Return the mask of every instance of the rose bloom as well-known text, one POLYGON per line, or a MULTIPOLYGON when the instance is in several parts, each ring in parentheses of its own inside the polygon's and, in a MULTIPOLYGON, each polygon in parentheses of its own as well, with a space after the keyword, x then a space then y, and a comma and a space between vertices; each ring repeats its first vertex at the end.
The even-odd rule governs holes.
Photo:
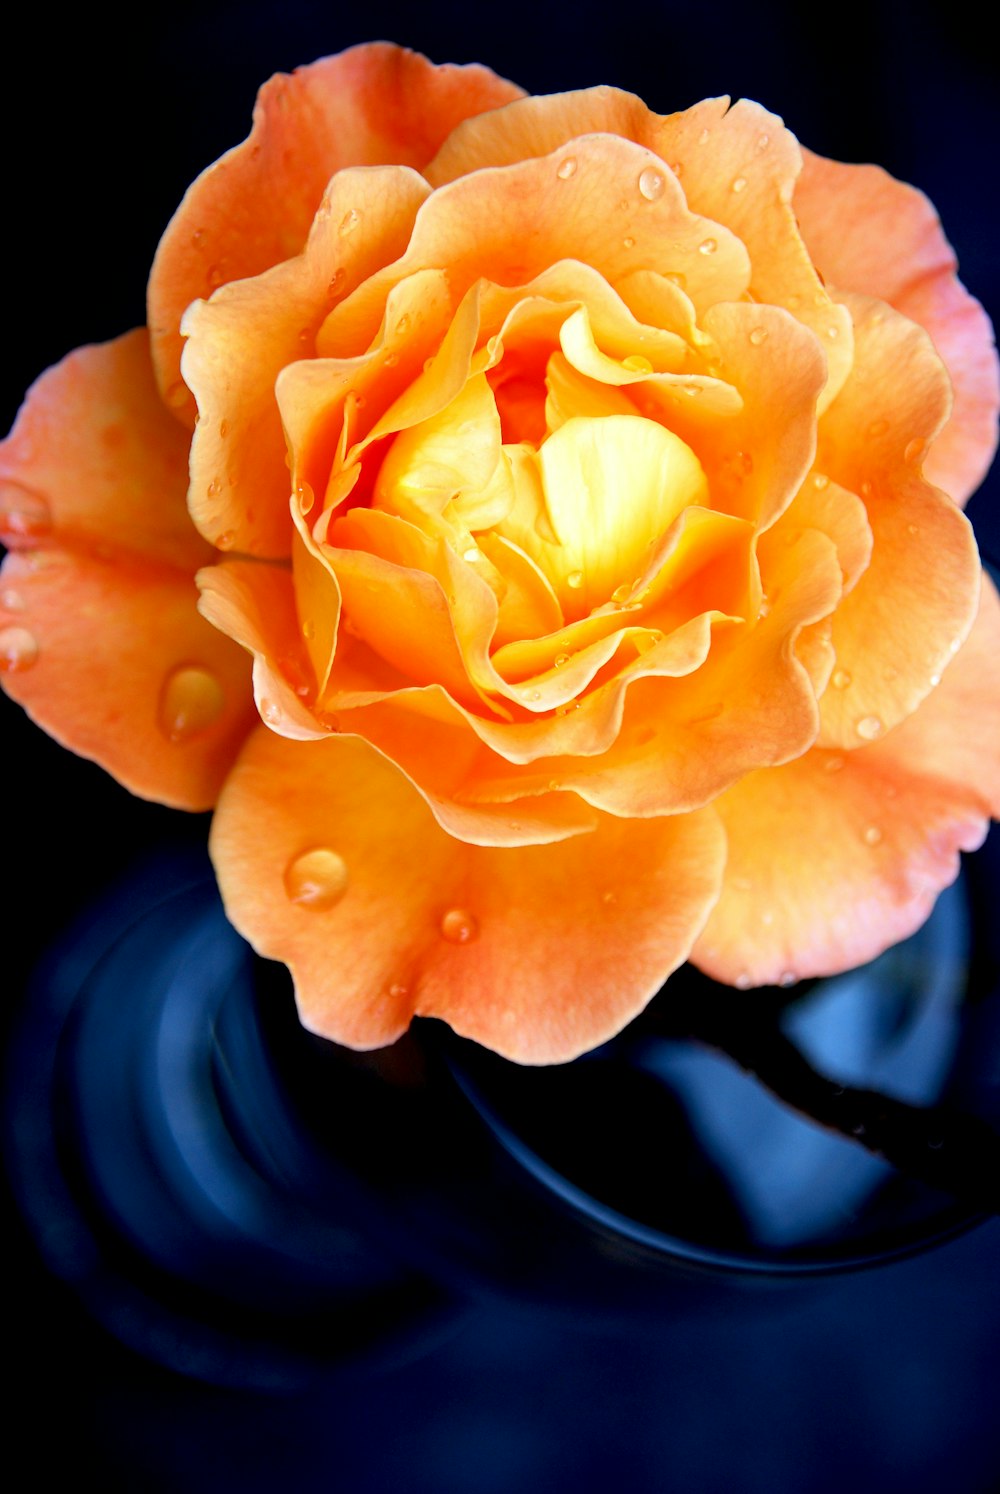
POLYGON ((961 508, 994 452, 998 376, 988 320, 955 278, 955 261, 927 199, 872 166, 845 166, 811 155, 758 103, 709 100, 667 117, 610 87, 535 99, 481 67, 442 67, 386 43, 358 48, 270 81, 261 91, 250 136, 194 182, 162 239, 149 280, 149 329, 76 352, 37 381, 0 456, 5 560, 0 640, 6 687, 44 727, 142 795, 195 811, 216 805, 211 848, 228 914, 261 953, 289 964, 308 1026, 357 1048, 387 1044, 424 1013, 520 1062, 565 1060, 618 1032, 684 960, 739 988, 831 973, 866 960, 916 928, 1000 807, 1000 610, 961 508))

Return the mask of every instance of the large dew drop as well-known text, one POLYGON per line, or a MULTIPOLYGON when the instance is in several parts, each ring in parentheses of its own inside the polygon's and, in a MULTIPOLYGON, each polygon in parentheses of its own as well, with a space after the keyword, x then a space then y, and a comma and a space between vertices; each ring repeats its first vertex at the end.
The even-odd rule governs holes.
POLYGON ((33 544, 50 534, 53 526, 51 513, 47 500, 41 495, 17 482, 3 480, 0 484, 0 541, 10 549, 33 544))
POLYGON ((866 716, 857 722, 856 728, 858 735, 867 741, 874 741, 883 731, 883 722, 877 716, 866 716))
POLYGON ((649 201, 655 201, 664 193, 665 181, 661 173, 652 168, 646 168, 641 173, 638 182, 640 194, 649 201))
POLYGON ((158 716, 160 728, 164 735, 173 742, 184 742, 207 730, 217 722, 223 712, 225 699, 221 685, 214 674, 201 666, 183 666, 172 671, 165 681, 161 695, 158 716))
POLYGON ((440 931, 443 938, 453 944, 465 944, 474 940, 478 933, 478 925, 474 916, 464 908, 456 907, 448 910, 441 919, 440 931))
POLYGON ((12 626, 0 630, 0 672, 19 672, 31 668, 36 662, 38 655, 38 644, 33 634, 23 627, 12 626))
POLYGON ((291 902, 310 911, 322 911, 333 907, 343 898, 348 886, 348 870, 344 859, 336 852, 326 847, 318 847, 300 853, 289 862, 284 873, 284 883, 286 894, 291 902))

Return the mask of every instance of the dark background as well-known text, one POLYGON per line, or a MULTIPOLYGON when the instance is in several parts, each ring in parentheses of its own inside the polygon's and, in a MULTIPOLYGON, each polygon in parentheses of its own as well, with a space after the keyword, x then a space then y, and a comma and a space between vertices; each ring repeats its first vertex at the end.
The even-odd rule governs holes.
MULTIPOLYGON (((860 1276, 804 1303, 745 1322, 690 1314, 615 1330, 501 1297, 470 1308, 460 1334, 418 1363, 281 1397, 212 1388, 142 1361, 89 1320, 68 1289, 45 1275, 15 1218, 8 1272, 8 1365, 20 1387, 11 1440, 25 1451, 36 1487, 65 1472, 112 1490, 400 1490, 405 1494, 610 1489, 807 1494, 841 1487, 978 1494, 1000 1487, 1000 1434, 993 1417, 1000 1387, 1000 1228, 994 1224, 919 1260, 860 1276)), ((93 6, 55 23, 47 7, 20 14, 7 36, 3 89, 3 424, 10 422, 26 384, 76 344, 107 339, 144 319, 144 281, 160 232, 196 172, 247 133, 255 89, 268 76, 356 42, 384 37, 416 47, 437 61, 482 61, 536 93, 609 82, 633 90, 663 112, 724 92, 760 99, 817 151, 846 160, 875 160, 926 191, 939 208, 970 288, 998 314, 998 69, 967 3, 843 5, 817 14, 771 0, 552 7, 515 0, 474 13, 468 4, 338 6, 292 2, 135 7, 126 23, 93 6)), ((67 756, 2 700, 6 864, 16 886, 5 910, 5 1024, 18 1009, 31 968, 62 929, 151 845, 201 846, 208 824, 132 800, 96 768, 67 756)), ((996 480, 970 508, 987 552, 1000 557, 996 480)))

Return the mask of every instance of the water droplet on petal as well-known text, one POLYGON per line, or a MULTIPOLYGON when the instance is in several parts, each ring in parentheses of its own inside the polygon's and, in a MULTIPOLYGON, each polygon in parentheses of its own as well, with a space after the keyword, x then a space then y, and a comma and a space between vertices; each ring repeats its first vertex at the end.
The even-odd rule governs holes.
POLYGON ((410 325, 410 318, 408 314, 404 312, 400 316, 396 324, 396 331, 400 336, 405 335, 410 325))
POLYGON ((648 653, 663 641, 664 634, 656 629, 641 633, 634 637, 633 642, 637 652, 641 655, 648 653))
POLYGON ((698 247, 700 253, 704 256, 709 256, 715 253, 718 247, 717 240, 710 237, 702 241, 698 247))
POLYGON ((870 825, 863 831, 863 838, 866 844, 873 847, 882 841, 882 831, 877 825, 870 825))
POLYGON ((923 455, 927 445, 926 441, 920 438, 914 438, 908 442, 904 450, 904 461, 911 464, 917 462, 923 455))
POLYGON ((857 722, 856 728, 858 735, 867 741, 873 741, 880 735, 883 729, 883 723, 877 716, 871 715, 863 718, 857 722))
POLYGON ((474 940, 478 933, 478 925, 474 915, 465 908, 455 907, 448 910, 443 916, 440 923, 440 931, 443 938, 453 944, 462 945, 474 940))
POLYGON ((798 976, 794 971, 786 970, 780 974, 777 984, 783 988, 787 988, 796 984, 798 980, 798 976))
POLYGON ((632 593, 632 587, 631 583, 622 583, 614 589, 611 595, 611 600, 615 605, 620 606, 628 600, 632 593))
POLYGON ((19 612, 24 610, 25 604, 23 596, 13 588, 5 588, 0 593, 0 608, 9 612, 19 612))
POLYGON ((821 491, 828 487, 829 483, 829 477, 821 473, 816 473, 813 478, 813 484, 816 489, 821 491))
POLYGON ((869 497, 873 490, 873 486, 870 480, 867 479, 862 481, 859 488, 860 494, 864 497, 869 497))
POLYGON ((275 702, 263 696, 259 703, 260 714, 265 723, 273 726, 279 724, 282 718, 282 712, 280 706, 275 702))
POLYGON ((562 160, 557 169, 557 177, 562 180, 567 180, 575 174, 578 168, 578 164, 575 157, 569 156, 562 160))
POLYGON ((464 551, 462 557, 465 562, 474 562, 478 560, 480 555, 479 549, 476 545, 472 545, 464 551))
POLYGON ((703 128, 698 137, 698 144, 703 145, 707 143, 710 138, 710 132, 708 128, 703 128))
POLYGON ((831 682, 834 688, 839 690, 843 690, 849 687, 852 682, 852 676, 849 671, 842 668, 838 668, 832 673, 831 682))
POLYGON ((737 989, 744 990, 750 989, 753 980, 748 972, 743 971, 736 975, 734 983, 737 989))
POLYGON ((338 267, 335 271, 331 279, 328 284, 328 293, 332 296, 337 294, 344 281, 346 272, 343 267, 338 267))
POLYGON ((757 139, 755 148, 758 153, 762 152, 766 150, 770 142, 770 136, 766 133, 762 133, 757 139))
POLYGON ((314 622, 310 619, 305 619, 301 625, 301 631, 303 636, 306 640, 310 640, 314 638, 316 634, 316 627, 314 622))
POLYGON ((649 201, 654 201, 662 196, 665 186, 665 180, 661 173, 650 167, 646 167, 641 173, 638 180, 638 186, 640 194, 649 201))
POLYGON ((647 374, 653 372, 653 366, 649 359, 640 354, 633 354, 625 357, 622 361, 622 365, 627 371, 647 374))
POLYGON ((36 662, 39 653, 37 641, 32 633, 23 627, 12 626, 0 629, 0 672, 20 672, 31 668, 36 662))
POLYGON ((341 220, 338 228, 338 232, 341 237, 346 237, 356 230, 360 221, 360 215, 355 208, 350 208, 341 220))
POLYGON ((222 485, 218 479, 212 479, 207 486, 206 493, 209 498, 218 496, 222 490, 222 485))
POLYGON ((203 227, 195 230, 191 236, 191 245, 195 248, 201 248, 205 237, 205 230, 203 227))
POLYGON ((160 698, 158 716, 159 726, 164 735, 173 742, 187 741, 214 725, 222 714, 225 702, 223 690, 216 676, 210 671, 200 666, 182 666, 171 672, 164 683, 160 698))
POLYGON ((569 588, 576 590, 582 588, 584 581, 584 577, 582 571, 571 571, 566 578, 566 583, 569 588))
POLYGON ((43 496, 16 482, 4 481, 0 483, 0 540, 9 547, 17 547, 20 542, 33 542, 48 535, 52 528, 52 518, 48 502, 43 496))
POLYGON ((216 537, 215 546, 219 549, 225 551, 232 549, 235 543, 235 532, 231 531, 225 531, 216 537))
POLYGON ((761 346, 767 338, 768 334, 766 329, 760 325, 752 329, 749 333, 749 341, 754 346, 761 346))
POLYGON ((634 248, 635 244, 635 239, 631 236, 626 236, 623 240, 623 247, 628 250, 634 248))
POLYGON ((738 194, 744 191, 748 185, 746 176, 739 176, 732 181, 731 189, 734 193, 738 194))
POLYGON ((219 429, 219 435, 221 439, 225 439, 228 435, 229 427, 228 422, 224 419, 220 422, 219 429))
POLYGON ((570 660, 570 655, 566 653, 561 653, 554 658, 554 666, 556 669, 563 668, 570 660))
POLYGON ((940 674, 931 674, 929 682, 934 689, 941 683, 941 678, 940 674))
POLYGON ((825 760, 823 766, 825 772, 832 773, 842 770, 845 764, 844 758, 836 755, 832 755, 825 760))
POLYGON ((291 902, 309 911, 322 911, 333 907, 343 898, 348 886, 348 870, 344 859, 336 852, 326 847, 318 847, 300 853, 288 863, 283 877, 286 894, 291 902))

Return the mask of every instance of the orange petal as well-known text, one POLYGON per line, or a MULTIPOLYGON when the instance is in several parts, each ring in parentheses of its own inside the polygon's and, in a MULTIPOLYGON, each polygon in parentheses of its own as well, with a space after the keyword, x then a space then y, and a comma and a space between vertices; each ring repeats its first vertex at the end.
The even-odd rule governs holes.
POLYGON ((188 304, 224 283, 253 276, 297 254, 304 245, 314 216, 331 176, 346 167, 396 164, 421 169, 461 119, 519 97, 522 91, 481 66, 435 66, 421 56, 385 42, 359 46, 270 80, 258 93, 250 136, 202 173, 189 189, 160 242, 149 284, 149 313, 159 385, 169 403, 190 422, 195 408, 179 376, 182 342, 179 323, 188 304))
POLYGON ((311 707, 317 692, 299 622, 291 574, 284 568, 234 559, 199 571, 197 578, 200 593, 199 609, 204 617, 253 656, 253 694, 261 717, 270 727, 284 735, 307 740, 325 736, 328 731, 316 717, 311 707))
POLYGON ((164 408, 154 386, 145 332, 135 332, 107 345, 80 349, 38 380, 0 457, 6 537, 15 543, 43 546, 7 555, 0 598, 0 658, 5 687, 45 729, 77 753, 97 761, 136 794, 192 810, 209 808, 253 718, 247 659, 198 615, 194 571, 209 553, 185 513, 186 437, 164 408))
POLYGON ((196 397, 200 418, 191 446, 191 514, 202 533, 222 550, 233 549, 264 556, 285 557, 290 553, 292 527, 289 515, 290 478, 286 458, 286 444, 275 393, 276 378, 285 367, 312 353, 316 333, 328 311, 340 274, 348 290, 376 266, 394 258, 404 249, 417 206, 429 190, 421 178, 406 168, 375 168, 339 172, 325 194, 304 253, 254 278, 226 284, 207 301, 196 301, 185 314, 184 378, 196 397))
MULTIPOLYGON (((845 593, 851 591, 870 563, 873 541, 865 506, 859 497, 829 479, 825 473, 815 472, 806 481, 775 527, 774 534, 787 533, 806 527, 815 528, 828 535, 836 546, 842 573, 845 593)), ((766 537, 761 548, 765 553, 768 541, 766 537)))
POLYGON ((467 581, 462 594, 474 619, 459 639, 449 596, 441 582, 449 569, 462 570, 444 542, 431 540, 407 522, 387 514, 353 509, 348 516, 331 527, 331 542, 321 550, 337 579, 348 624, 372 649, 414 684, 442 684, 455 699, 471 706, 488 703, 476 680, 470 677, 463 653, 464 639, 480 641, 482 659, 498 613, 492 592, 465 567, 457 582, 467 581), (356 544, 377 545, 381 553, 352 546, 356 544))
POLYGON ((569 1059, 609 1038, 637 1014, 688 952, 718 892, 725 852, 723 838, 712 812, 639 824, 603 819, 588 837, 565 844, 498 849, 465 845, 443 833, 406 779, 363 743, 342 739, 320 744, 291 743, 260 730, 251 738, 225 789, 212 830, 212 850, 229 916, 261 953, 291 966, 303 1021, 315 1031, 361 1049, 379 1046, 398 1038, 414 1014, 441 1017, 460 1032, 519 1062, 546 1063, 569 1059))
POLYGON ((146 330, 136 330, 108 343, 78 349, 41 375, 29 392, 8 439, 0 446, 0 539, 10 547, 48 543, 124 548, 192 572, 212 554, 192 526, 186 507, 188 439, 164 409, 153 381, 146 330))
POLYGON ((978 597, 980 566, 972 530, 958 508, 920 477, 921 455, 947 416, 950 401, 946 373, 925 332, 881 303, 851 295, 858 359, 844 390, 820 422, 819 468, 864 499, 873 536, 871 563, 835 612, 832 636, 843 688, 826 691, 822 701, 823 745, 850 748, 885 731, 903 719, 925 697, 971 626, 978 597))
POLYGON ((997 442, 997 412, 1000 401, 997 360, 989 318, 956 278, 957 263, 932 205, 921 192, 892 178, 880 167, 845 165, 803 151, 804 165, 793 200, 804 238, 816 262, 834 287, 880 298, 926 328, 951 375, 955 398, 951 417, 932 447, 925 468, 927 477, 961 504, 978 487, 990 464, 997 442))
POLYGON ((82 550, 50 550, 9 554, 2 570, 4 610, 0 614, 0 661, 5 689, 55 738, 80 755, 98 762, 134 794, 185 809, 209 809, 254 719, 247 658, 198 614, 194 577, 123 552, 109 561, 82 550), (11 597, 17 598, 17 612, 9 614, 11 597))
POLYGON ((779 308, 741 304, 716 306, 703 321, 718 346, 724 378, 739 390, 743 408, 717 432, 709 428, 691 442, 709 476, 713 507, 756 519, 765 530, 793 500, 809 468, 815 451, 816 403, 827 380, 827 368, 815 338, 795 319, 779 308))
POLYGON ((1000 813, 1000 611, 995 590, 987 578, 976 626, 939 686, 912 716, 882 741, 845 755, 816 750, 798 761, 748 777, 716 802, 730 841, 724 892, 694 950, 694 962, 714 977, 744 986, 778 982, 784 978, 832 974, 870 959, 917 928, 928 915, 937 895, 958 874, 958 851, 975 849, 985 835, 987 815, 1000 813))

